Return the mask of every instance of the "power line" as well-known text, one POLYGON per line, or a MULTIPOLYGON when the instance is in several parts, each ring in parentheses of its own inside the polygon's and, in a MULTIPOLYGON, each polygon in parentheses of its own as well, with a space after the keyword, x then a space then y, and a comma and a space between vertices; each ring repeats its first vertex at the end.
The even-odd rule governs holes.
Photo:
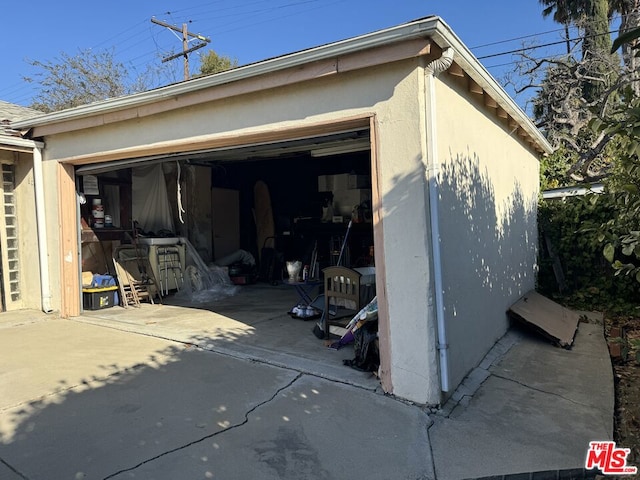
POLYGON ((610 35, 616 31, 609 31, 605 33, 586 36, 582 36, 566 39, 560 41, 544 44, 537 46, 527 47, 514 50, 507 51, 478 57, 477 56, 478 60, 511 54, 518 53, 523 53, 529 50, 541 48, 561 44, 565 44, 568 42, 575 42, 580 40, 584 40, 588 38, 595 38, 601 36, 610 35))
MULTIPOLYGON (((272 0, 257 0, 230 6, 224 6, 225 1, 212 1, 164 13, 176 17, 184 17, 187 13, 191 15, 195 13, 200 17, 192 23, 202 26, 211 25, 211 21, 238 18, 238 20, 225 21, 220 27, 206 27, 215 32, 217 38, 227 34, 296 15, 301 15, 327 6, 326 4, 315 6, 320 0, 301 0, 276 3, 272 0), (295 12, 285 13, 285 10, 295 8, 295 12), (254 21, 247 20, 256 17, 262 17, 254 21)), ((160 38, 152 33, 145 34, 145 30, 139 28, 140 22, 123 30, 96 44, 92 48, 98 48, 111 43, 121 62, 131 64, 133 69, 144 67, 162 55, 166 55, 172 48, 163 46, 158 40, 160 38), (155 43, 155 49, 144 48, 139 51, 150 39, 155 43), (121 54, 135 50, 135 55, 124 56, 121 54)), ((480 60, 529 51, 534 53, 537 49, 563 44, 569 41, 576 41, 585 38, 577 36, 568 40, 544 43, 540 45, 500 52, 479 57, 480 60)), ((502 40, 471 47, 474 50, 547 35, 565 30, 561 28, 502 40)), ((24 82, 2 89, 11 91, 12 98, 14 94, 26 97, 33 88, 24 82)), ((346 0, 337 0, 329 4, 341 3, 346 0)), ((496 68, 510 64, 501 64, 490 68, 496 68)), ((151 32, 151 27, 147 32, 151 32)))
POLYGON ((182 53, 167 56, 161 60, 163 63, 184 56, 184 80, 188 80, 190 75, 189 67, 188 54, 207 45, 211 40, 211 39, 200 34, 196 34, 188 31, 187 23, 183 23, 181 28, 175 26, 151 17, 151 22, 169 29, 176 32, 180 32, 182 36, 182 53), (189 48, 188 44, 190 39, 198 40, 201 42, 189 48))
POLYGON ((530 38, 541 37, 539 36, 547 35, 553 33, 563 32, 564 28, 560 29, 552 30, 544 32, 529 34, 524 36, 516 37, 509 39, 496 41, 489 43, 468 48, 471 50, 473 50, 506 43, 510 43, 516 41, 524 40, 530 38))
MULTIPOLYGON (((495 41, 490 43, 480 45, 472 47, 469 47, 470 50, 474 50, 487 47, 506 43, 510 43, 515 41, 519 41, 542 36, 555 33, 566 32, 565 27, 560 28, 543 32, 535 33, 509 39, 495 41)), ((609 21, 609 23, 614 23, 620 21, 622 17, 621 15, 614 15, 609 21)), ((575 30, 579 27, 573 26, 569 26, 569 29, 575 30)), ((597 23, 594 21, 590 22, 585 22, 585 25, 597 23)), ((609 33, 615 33, 615 29, 614 31, 609 33)), ((563 41, 567 41, 565 38, 563 41)))

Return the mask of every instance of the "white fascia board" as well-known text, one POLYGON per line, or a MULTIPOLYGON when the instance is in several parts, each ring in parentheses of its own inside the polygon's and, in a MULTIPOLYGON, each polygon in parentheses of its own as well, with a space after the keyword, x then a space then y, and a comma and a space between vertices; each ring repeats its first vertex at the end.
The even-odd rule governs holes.
POLYGON ((40 148, 44 148, 44 143, 42 142, 16 137, 4 136, 0 136, 0 145, 5 146, 23 148, 31 149, 40 148))

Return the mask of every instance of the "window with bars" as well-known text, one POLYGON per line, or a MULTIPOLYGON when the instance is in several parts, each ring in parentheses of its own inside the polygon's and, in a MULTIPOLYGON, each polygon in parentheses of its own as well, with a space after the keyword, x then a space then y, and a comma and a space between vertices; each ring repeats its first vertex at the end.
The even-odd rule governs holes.
POLYGON ((15 193, 15 175, 14 166, 9 164, 2 164, 2 183, 4 199, 4 208, 6 231, 6 254, 8 268, 5 277, 6 295, 10 296, 12 301, 16 301, 20 299, 20 283, 19 262, 18 239, 17 213, 15 193))

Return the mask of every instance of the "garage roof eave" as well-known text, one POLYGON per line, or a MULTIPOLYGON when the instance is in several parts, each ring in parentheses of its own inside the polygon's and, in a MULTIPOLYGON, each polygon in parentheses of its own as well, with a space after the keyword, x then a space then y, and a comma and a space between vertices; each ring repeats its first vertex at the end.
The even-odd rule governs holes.
POLYGON ((139 106, 213 87, 318 61, 346 54, 391 44, 399 41, 428 36, 443 21, 436 15, 405 24, 363 35, 258 62, 211 75, 197 78, 163 87, 122 97, 114 98, 39 116, 13 123, 11 128, 26 129, 67 121, 139 106))
POLYGON ((418 38, 430 38, 441 48, 451 47, 454 51, 454 61, 516 121, 542 153, 550 154, 553 150, 546 139, 530 119, 473 55, 446 23, 439 16, 429 16, 408 23, 363 35, 254 63, 216 74, 197 78, 187 81, 131 95, 107 100, 23 120, 13 123, 12 129, 28 130, 35 127, 75 120, 150 104, 182 95, 258 76, 356 52, 418 38))
POLYGON ((454 60, 471 79, 476 83, 511 117, 522 127, 536 144, 541 152, 546 155, 553 153, 553 148, 541 132, 534 124, 525 112, 521 109, 504 89, 493 77, 462 42, 446 23, 440 22, 430 37, 442 49, 450 47, 454 50, 454 60))

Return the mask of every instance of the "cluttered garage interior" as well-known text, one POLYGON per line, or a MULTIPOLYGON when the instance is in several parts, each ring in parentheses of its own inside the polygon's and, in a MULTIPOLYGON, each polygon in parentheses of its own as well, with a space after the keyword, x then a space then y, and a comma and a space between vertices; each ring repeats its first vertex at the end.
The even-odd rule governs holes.
MULTIPOLYGON (((82 304, 85 315, 113 309, 130 309, 150 304, 187 306, 215 311, 231 297, 281 305, 281 322, 305 322, 305 334, 336 349, 367 336, 367 343, 376 343, 377 319, 372 201, 371 144, 369 129, 364 128, 318 136, 165 156, 128 159, 76 167, 82 271, 82 304)), ((378 365, 377 353, 371 348, 366 359, 355 356, 351 361, 355 369, 374 371, 378 365)))

